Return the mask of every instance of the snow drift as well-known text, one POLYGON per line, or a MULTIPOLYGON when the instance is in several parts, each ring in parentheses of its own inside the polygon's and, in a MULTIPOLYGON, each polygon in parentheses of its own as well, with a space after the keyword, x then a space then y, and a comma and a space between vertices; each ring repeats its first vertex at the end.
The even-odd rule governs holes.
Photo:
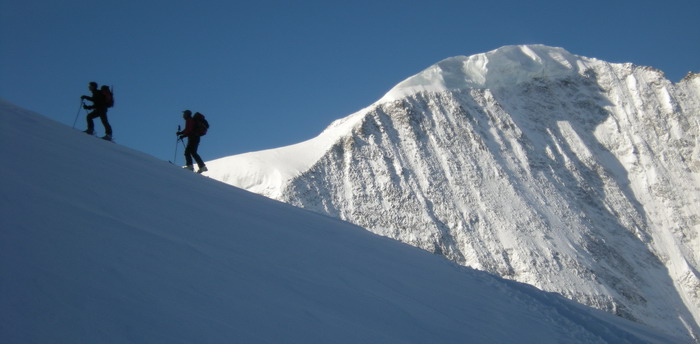
POLYGON ((318 137, 298 145, 224 158, 208 162, 211 177, 314 211, 344 219, 382 235, 391 237, 446 257, 458 263, 532 285, 634 321, 648 324, 670 333, 684 333, 689 340, 700 338, 700 205, 700 77, 693 73, 675 85, 653 68, 607 62, 574 55, 560 48, 533 45, 504 47, 488 53, 449 58, 398 84, 375 104, 335 123, 318 137), (295 163, 292 167, 284 161, 267 158, 278 154, 295 163))
POLYGON ((518 283, 454 265, 440 257, 371 233, 351 224, 286 205, 186 171, 146 155, 86 135, 0 100, 0 121, 3 125, 0 152, 12 164, 1 164, 0 231, 0 342, 5 343, 422 343, 506 342, 535 343, 665 343, 678 341, 650 329, 518 283))

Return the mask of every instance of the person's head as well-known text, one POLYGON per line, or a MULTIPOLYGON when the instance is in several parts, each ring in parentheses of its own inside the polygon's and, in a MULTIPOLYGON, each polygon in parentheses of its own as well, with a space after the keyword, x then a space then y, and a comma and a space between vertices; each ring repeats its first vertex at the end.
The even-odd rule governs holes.
POLYGON ((183 113, 183 118, 188 119, 186 118, 191 118, 192 114, 193 113, 189 110, 184 110, 183 113))
POLYGON ((96 82, 93 81, 89 83, 89 90, 92 91, 93 91, 97 90, 98 86, 96 82))

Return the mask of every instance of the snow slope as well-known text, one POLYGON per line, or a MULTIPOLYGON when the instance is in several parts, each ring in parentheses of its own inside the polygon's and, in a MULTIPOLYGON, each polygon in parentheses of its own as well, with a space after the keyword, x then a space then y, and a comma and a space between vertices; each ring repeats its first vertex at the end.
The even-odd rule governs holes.
MULTIPOLYGON (((257 187, 251 176, 264 181, 265 169, 247 170, 244 160, 260 158, 258 164, 265 167, 265 157, 255 152, 208 162, 211 177, 311 210, 344 219, 382 235, 391 237, 446 257, 458 263, 532 285, 608 312, 673 333, 684 333, 688 340, 700 338, 700 140, 700 76, 692 74, 676 85, 665 79, 662 72, 648 67, 612 63, 574 55, 560 48, 533 45, 506 47, 470 57, 451 57, 400 83, 376 103, 340 122, 355 124, 344 131, 334 130, 335 143, 318 159, 306 159, 292 171, 282 164, 275 165, 275 172, 288 178, 270 189, 257 187)), ((305 153, 300 150, 281 148, 289 161, 305 153)), ((317 147, 328 147, 328 136, 317 147)), ((303 143, 307 147, 314 146, 314 139, 303 143)))
POLYGON ((508 342, 531 343, 665 343, 682 342, 650 329, 515 282, 505 280, 453 264, 437 256, 373 234, 351 224, 286 205, 186 171, 133 150, 86 135, 0 100, 0 151, 8 163, 0 165, 0 337, 2 343, 422 343, 508 342))
POLYGON ((345 135, 364 118, 365 111, 361 110, 354 114, 334 122, 318 136, 308 141, 285 147, 251 153, 242 154, 225 158, 225 164, 232 168, 221 168, 221 162, 214 163, 220 173, 216 175, 216 179, 245 189, 249 191, 275 198, 282 197, 281 193, 288 181, 306 171, 315 163, 322 158, 327 151, 337 142, 338 138, 345 135))

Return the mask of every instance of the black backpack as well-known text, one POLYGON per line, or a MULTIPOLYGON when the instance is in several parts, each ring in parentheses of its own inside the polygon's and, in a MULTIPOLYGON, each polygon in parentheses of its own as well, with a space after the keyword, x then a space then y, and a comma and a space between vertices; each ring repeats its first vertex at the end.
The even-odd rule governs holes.
POLYGON ((105 100, 106 107, 111 109, 114 105, 114 97, 113 90, 108 87, 105 85, 100 89, 103 96, 105 100))
POLYGON ((209 128, 209 124, 204 115, 198 112, 196 112, 193 117, 193 118, 195 122, 195 133, 196 133, 200 136, 205 136, 209 128))

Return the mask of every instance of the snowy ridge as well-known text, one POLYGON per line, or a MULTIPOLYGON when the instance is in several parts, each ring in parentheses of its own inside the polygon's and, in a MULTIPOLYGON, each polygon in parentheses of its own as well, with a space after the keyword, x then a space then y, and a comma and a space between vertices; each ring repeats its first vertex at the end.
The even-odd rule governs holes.
POLYGON ((218 180, 273 198, 279 198, 288 181, 306 171, 314 164, 343 136, 352 130, 366 113, 365 109, 333 123, 317 137, 298 144, 279 148, 244 154, 218 159, 206 163, 212 171, 208 175, 218 180), (233 174, 227 171, 235 171, 233 174))
POLYGON ((0 153, 15 163, 1 165, 0 229, 0 342, 5 343, 414 343, 563 343, 681 343, 682 340, 515 282, 457 266, 437 256, 373 234, 351 224, 302 210, 205 178, 132 150, 91 137, 0 100, 0 121, 6 124, 0 137, 0 153))
MULTIPOLYGON (((691 74, 675 85, 653 68, 611 63, 573 55, 561 49, 542 46, 513 46, 474 56, 447 59, 396 86, 383 99, 352 117, 354 124, 313 165, 273 189, 261 193, 289 203, 355 223, 370 230, 444 256, 460 264, 522 282, 671 333, 683 333, 690 341, 700 339, 700 256, 700 117, 700 78, 691 74)), ((229 169, 210 168, 215 179, 224 173, 237 174, 238 165, 229 169)))
POLYGON ((588 69, 587 59, 575 56, 560 48, 553 48, 541 45, 529 45, 525 46, 507 46, 487 53, 470 56, 461 56, 446 59, 430 67, 424 71, 400 83, 381 98, 379 102, 391 102, 421 92, 438 92, 474 88, 485 88, 494 89, 504 87, 508 87, 538 78, 560 78, 576 74, 588 69))

